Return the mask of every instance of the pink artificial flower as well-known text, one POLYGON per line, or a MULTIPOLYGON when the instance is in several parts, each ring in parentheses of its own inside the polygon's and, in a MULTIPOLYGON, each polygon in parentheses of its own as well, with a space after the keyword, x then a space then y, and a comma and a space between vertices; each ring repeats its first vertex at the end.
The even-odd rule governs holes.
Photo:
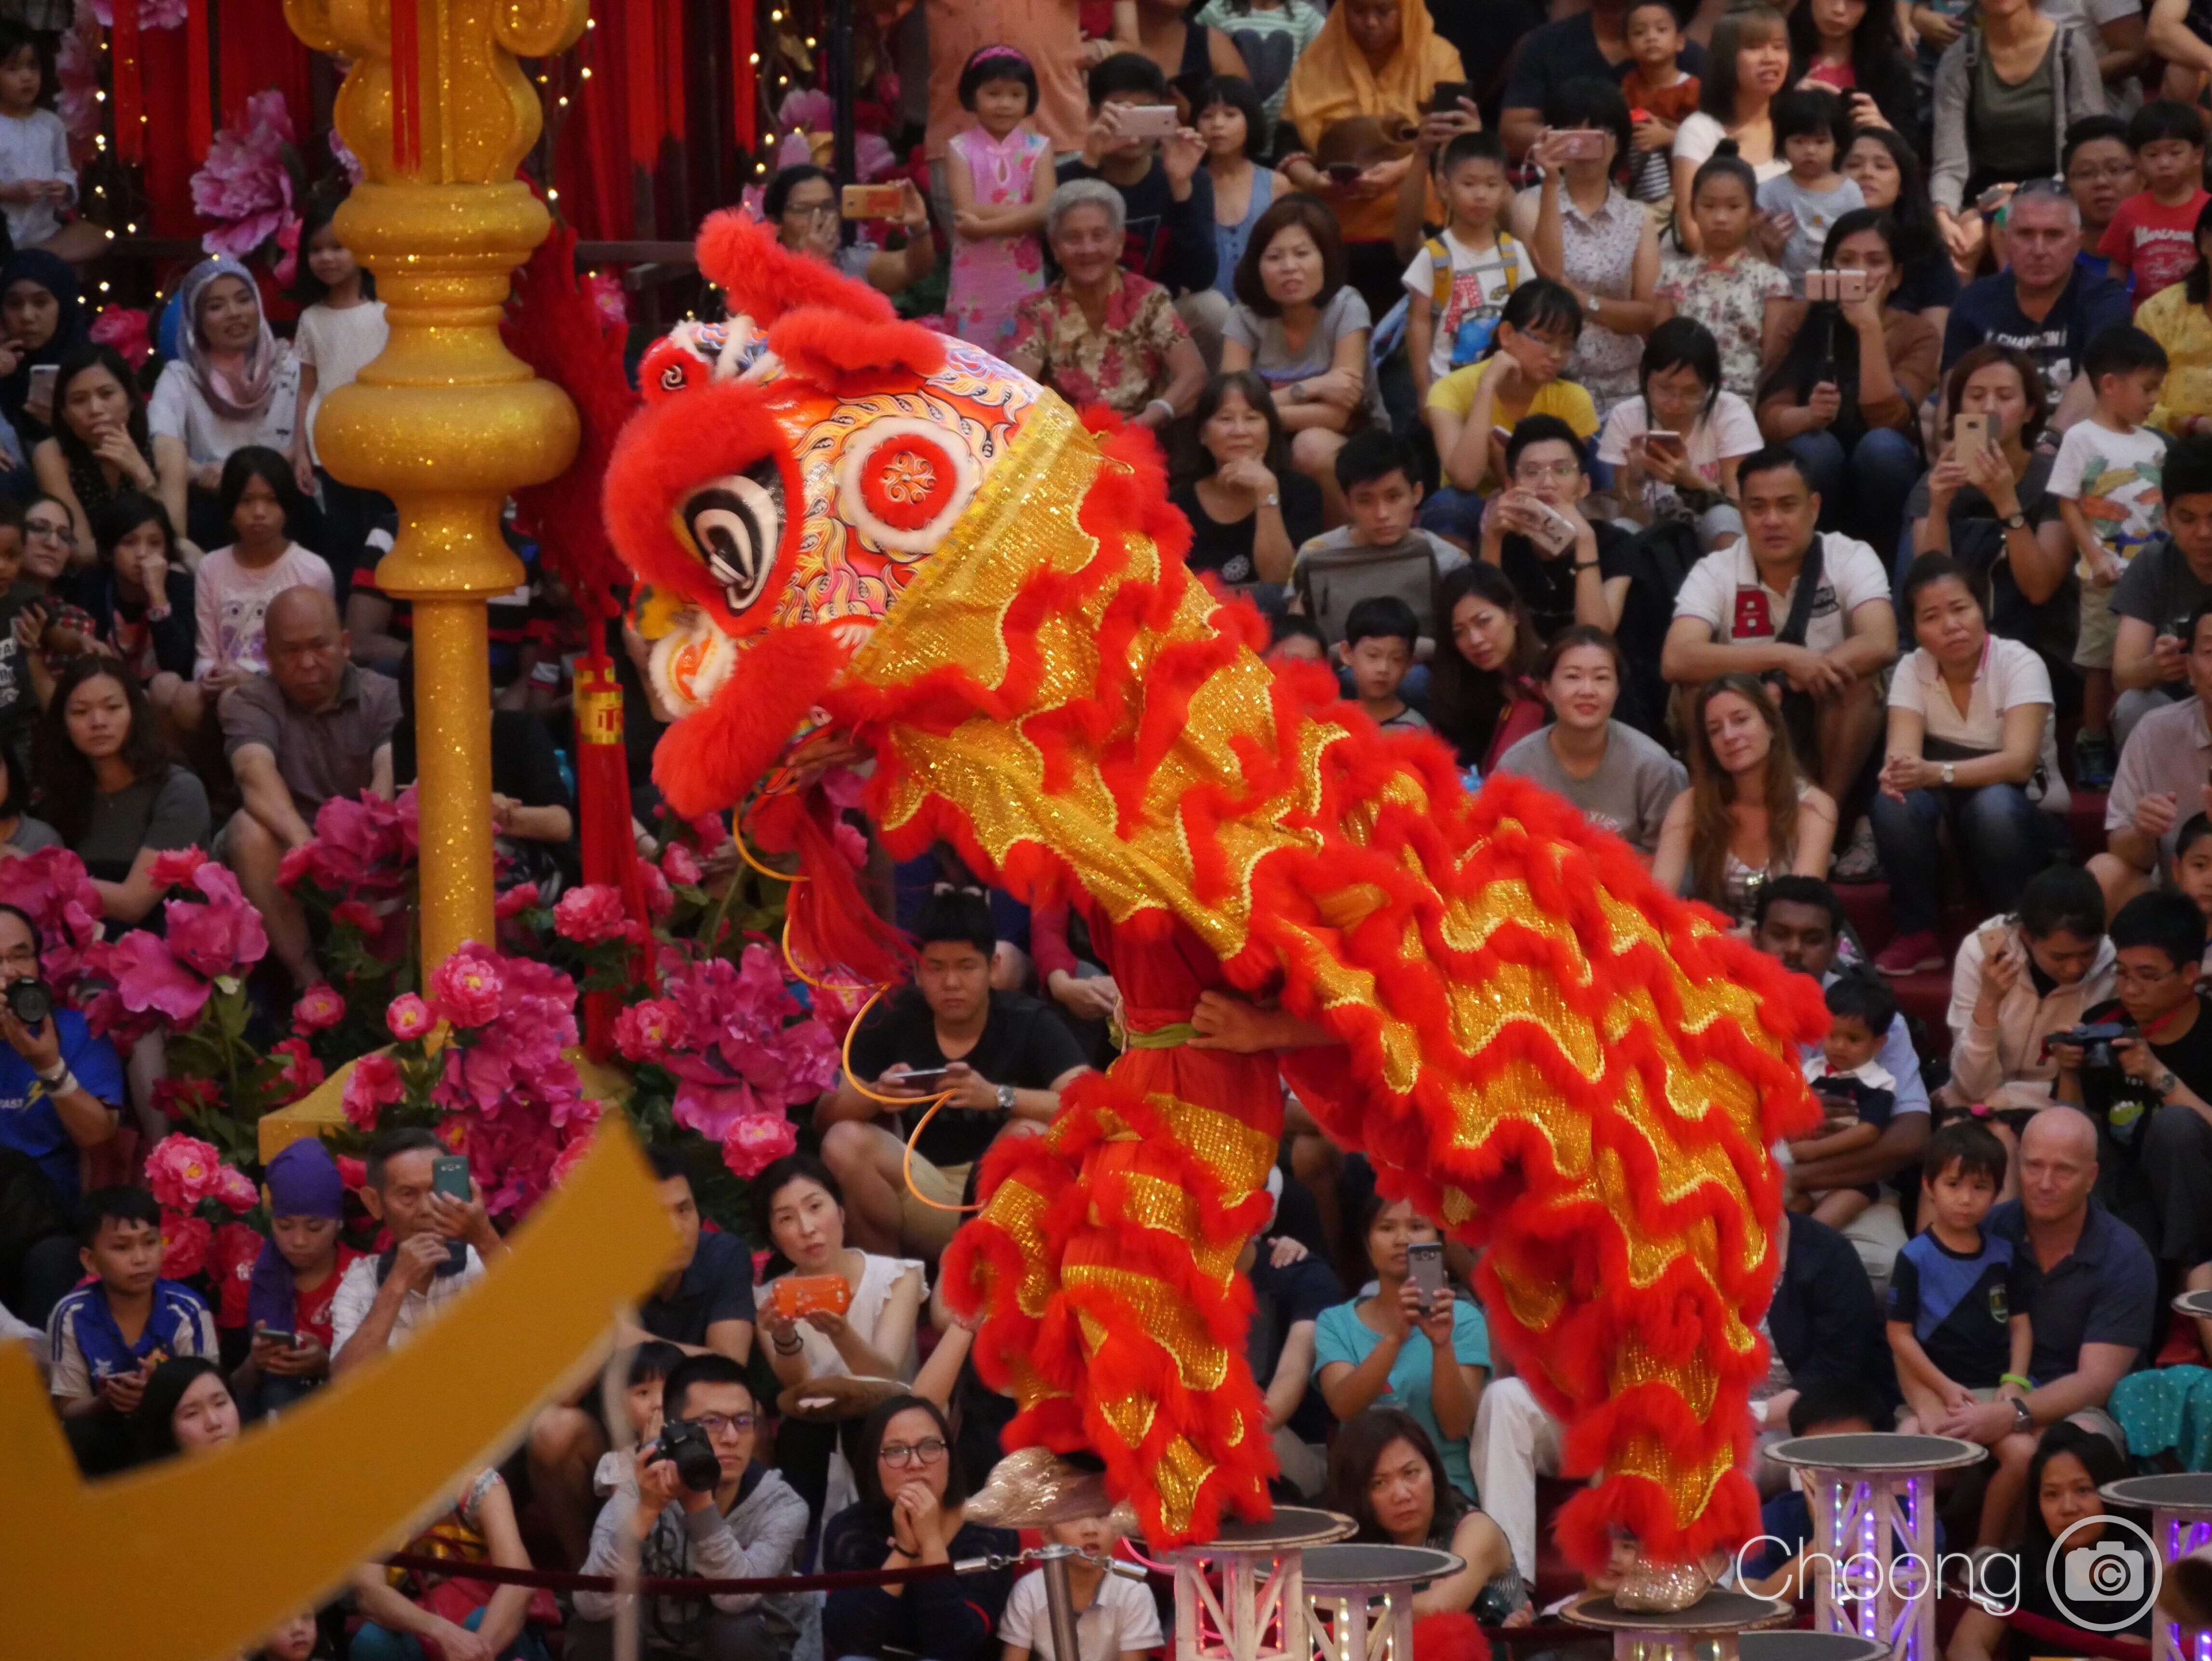
POLYGON ((154 1081, 150 1099, 154 1107, 173 1123, 214 1110, 219 1104, 219 1093, 212 1080, 172 1076, 154 1081))
POLYGON ((479 1027, 489 1022, 500 1013, 504 987, 498 963, 481 946, 471 941, 449 956, 431 975, 428 990, 441 1015, 457 1027, 479 1027))
POLYGON ((301 1033, 314 1033, 330 1029, 343 1020, 347 1012, 346 1000, 329 982, 319 982, 308 989, 295 1003, 292 1015, 295 1029, 301 1033))
POLYGON ((639 873, 644 891, 648 916, 656 922, 664 919, 674 910, 675 897, 669 882, 658 867, 641 859, 638 861, 639 873))
POLYGON ((260 1202, 260 1189, 252 1179, 234 1167, 225 1165, 221 1167, 212 1196, 234 1213, 241 1214, 254 1208, 260 1202))
POLYGON ((620 1054, 634 1063, 653 1060, 677 1041, 683 1030, 681 1013, 674 1004, 664 999, 648 999, 625 1007, 616 1016, 611 1037, 620 1054))
POLYGON ((225 1168, 215 1147, 204 1141, 179 1133, 164 1137, 147 1155, 144 1169, 149 1188, 165 1208, 188 1212, 201 1200, 216 1194, 225 1168))
POLYGON ((324 1082, 325 1073, 321 1062, 313 1055, 305 1038, 295 1036, 282 1040, 271 1046, 270 1056, 284 1058, 277 1078, 287 1090, 286 1102, 297 1100, 324 1082))
POLYGON ((830 131, 836 113, 834 99, 828 92, 814 88, 794 88, 781 100, 777 111, 777 126, 822 131, 830 131))
POLYGON ((382 1051, 371 1051, 358 1058, 343 1091, 342 1105, 347 1118, 356 1128, 366 1131, 374 1129, 383 1109, 404 1098, 404 1085, 397 1064, 382 1051))
POLYGON ((235 974, 258 962, 268 951, 268 938, 259 913, 243 896, 235 876, 222 865, 206 861, 193 870, 190 884, 203 897, 202 904, 179 897, 164 904, 167 945, 176 957, 208 978, 235 974))
POLYGON ((198 1021, 212 991, 211 984, 179 961, 163 940, 143 929, 133 930, 97 951, 94 965, 113 985, 116 997, 125 1010, 161 1018, 175 1031, 182 1032, 198 1021))
POLYGON ((200 1272, 207 1264, 213 1232, 209 1223, 197 1217, 165 1211, 161 1226, 163 1254, 160 1275, 171 1280, 185 1279, 200 1272))
POLYGON ((248 1300, 252 1274, 264 1241, 261 1233, 244 1223, 231 1220, 215 1229, 209 1259, 210 1276, 218 1293, 219 1303, 216 1312, 218 1325, 228 1328, 242 1327, 247 1319, 248 1300))
POLYGON ((341 1154, 334 1157, 343 1185, 349 1191, 359 1191, 365 1188, 367 1180, 365 1160, 341 1154))
POLYGON ((361 899, 348 899, 332 908, 331 919, 333 924, 351 928, 365 934, 373 934, 380 930, 381 921, 374 909, 361 899))
POLYGON ((661 861, 661 870, 669 881, 678 885, 697 886, 704 873, 690 851, 679 843, 672 842, 664 851, 661 861))
POLYGON ((566 1143, 548 1174, 550 1185, 556 1187, 562 1185, 589 1153, 594 1140, 588 1135, 579 1135, 566 1143))
POLYGON ((840 764, 826 770, 819 781, 818 787, 824 799, 833 806, 842 811, 860 808, 864 801, 866 782, 860 774, 849 765, 840 764))
POLYGON ((150 870, 150 880, 154 886, 161 891, 189 883, 197 871, 209 861, 209 856, 196 845, 179 849, 160 852, 150 870))
POLYGON ((100 941, 102 903, 76 855, 57 845, 11 859, 0 860, 0 899, 25 911, 36 923, 42 941, 41 968, 46 981, 67 997, 87 966, 86 954, 100 941))
POLYGON ((281 857, 277 872, 278 885, 289 891, 302 880, 311 878, 316 858, 316 848, 312 841, 290 849, 281 857))
POLYGON ((732 1123, 721 1141, 721 1154, 727 1168, 740 1178, 751 1179, 775 1160, 797 1151, 796 1129, 781 1114, 745 1114, 732 1123))
MULTIPOLYGON (((183 25, 186 17, 185 0, 137 0, 137 13, 142 31, 174 28, 183 25)), ((92 0, 88 10, 101 27, 112 27, 113 23, 112 0, 92 0)))
POLYGON ((217 222, 202 239, 206 252, 246 258, 279 231, 292 209, 292 186, 283 152, 295 136, 282 93, 270 89, 248 96, 244 129, 224 128, 216 131, 203 165, 190 180, 194 208, 202 216, 217 222))
POLYGON ((610 885, 586 884, 566 891, 552 908, 555 933, 571 941, 587 946, 627 938, 634 928, 626 914, 620 891, 610 885))
POLYGON ((396 1039, 405 1041, 422 1037, 429 1031, 435 1022, 428 1007, 418 995, 410 992, 402 994, 392 1000, 386 1011, 386 1025, 396 1039))
POLYGON ((620 279, 611 272, 596 270, 579 279, 579 287, 590 299, 604 329, 626 331, 629 321, 626 299, 620 279))
POLYGON ((534 882, 523 882, 500 893, 495 899, 495 916, 501 921, 509 920, 538 905, 540 897, 539 885, 534 882))
MULTIPOLYGON (((73 158, 81 157, 94 149, 100 125, 100 34, 89 8, 79 8, 73 26, 61 37, 56 58, 57 94, 55 106, 70 143, 73 158)), ((95 323, 93 338, 100 339, 95 323)), ((144 360, 133 360, 134 368, 144 360)))
POLYGON ((153 348, 148 313, 143 310, 112 304, 102 308, 90 326, 88 336, 94 343, 113 346, 131 368, 139 368, 152 356, 153 348))
POLYGON ((740 1079, 718 1086, 702 1083, 682 1076, 672 1108, 672 1116, 677 1123, 698 1132, 711 1141, 720 1143, 742 1117, 760 1115, 763 1106, 757 1099, 750 1086, 740 1079))
POLYGON ((833 843, 855 869, 865 868, 868 856, 867 838, 857 827, 841 818, 832 827, 833 843))
POLYGON ((298 215, 287 215, 275 234, 278 257, 271 274, 281 287, 291 287, 296 277, 300 238, 304 222, 298 215))
POLYGON ((351 184, 358 186, 365 179, 365 170, 358 157, 344 143, 334 125, 329 132, 329 147, 333 156, 344 169, 351 184))

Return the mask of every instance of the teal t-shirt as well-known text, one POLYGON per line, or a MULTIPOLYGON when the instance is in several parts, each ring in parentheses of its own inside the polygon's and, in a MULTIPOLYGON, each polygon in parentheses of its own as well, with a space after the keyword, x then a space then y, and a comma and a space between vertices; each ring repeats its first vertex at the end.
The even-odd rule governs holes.
MULTIPOLYGON (((1465 1438, 1452 1440, 1443 1434, 1435 1417, 1429 1391, 1434 1356, 1429 1339, 1417 1329, 1401 1348, 1389 1378, 1389 1389, 1371 1405, 1400 1409, 1413 1415, 1435 1441, 1451 1484, 1470 1500, 1477 1498, 1465 1438)), ((1316 1323, 1315 1378, 1332 1361, 1359 1366, 1380 1342, 1380 1335, 1359 1319, 1355 1301, 1323 1310, 1316 1323)), ((1463 1298, 1454 1300, 1453 1350, 1461 1365, 1489 1367, 1491 1361, 1486 1321, 1478 1305, 1463 1298)))

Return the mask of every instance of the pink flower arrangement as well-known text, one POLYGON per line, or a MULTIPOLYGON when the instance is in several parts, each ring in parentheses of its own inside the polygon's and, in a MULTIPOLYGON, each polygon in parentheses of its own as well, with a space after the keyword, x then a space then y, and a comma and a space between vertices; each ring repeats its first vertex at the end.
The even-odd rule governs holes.
POLYGON ((523 882, 499 893, 495 903, 495 917, 501 921, 509 920, 538 905, 540 895, 538 885, 534 882, 523 882))
POLYGON ((168 947, 185 964, 211 980, 246 971, 267 952, 269 942, 259 913, 243 896, 235 877, 222 865, 207 861, 199 863, 179 885, 197 892, 201 898, 173 897, 165 902, 166 934, 168 947))
POLYGON ((419 995, 405 992, 394 999, 387 1008, 386 1025, 393 1037, 404 1041, 424 1037, 436 1023, 429 1007, 419 995))
POLYGON ((96 148, 94 140, 100 129, 100 28, 89 7, 79 8, 71 27, 60 39, 56 57, 56 110, 70 141, 73 157, 81 161, 96 148))
POLYGON ((670 883, 659 867, 641 859, 637 867, 644 891, 648 916, 656 922, 665 920, 674 910, 675 897, 670 883))
POLYGON ((629 321, 626 297, 619 277, 611 271, 593 271, 579 279, 579 286, 592 302, 604 328, 626 331, 629 321))
POLYGON ((665 850, 660 863, 662 873, 671 883, 681 885, 697 886, 702 880, 703 873, 698 862, 690 851, 680 843, 672 842, 665 850))
POLYGON ((416 853, 418 828, 415 787, 409 787, 394 802, 371 796, 328 799, 316 812, 314 837, 287 853, 279 867, 279 881, 289 889, 307 881, 340 903, 360 899, 370 903, 368 929, 380 922, 381 914, 374 909, 375 900, 403 897, 416 853))
POLYGON ((211 983, 180 962, 161 938, 145 930, 132 930, 116 941, 94 947, 93 967, 108 985, 93 996, 84 1010, 92 1031, 126 1045, 161 1025, 179 1031, 198 1022, 212 991, 211 983))
MULTIPOLYGON (((137 15, 141 30, 161 30, 178 27, 185 22, 187 15, 185 0, 137 0, 137 15)), ((113 26, 113 0, 91 0, 86 9, 102 28, 113 26)))
POLYGON ((344 170, 351 185, 360 185, 365 178, 365 170, 358 157, 343 141, 334 126, 329 132, 328 140, 331 154, 344 170))
POLYGON ((501 1011, 504 988, 499 964, 491 956, 476 949, 465 948, 450 955, 432 974, 428 989, 442 1013, 458 1026, 479 1027, 490 1022, 501 1011))
POLYGON ((305 1037, 295 1036, 277 1042, 270 1049, 271 1060, 282 1057, 278 1074, 287 1102, 297 1100, 320 1085, 326 1076, 323 1065, 313 1054, 305 1037))
POLYGON ((161 1274, 170 1280, 184 1279, 198 1274, 207 1265, 213 1234, 210 1223, 196 1216, 165 1212, 161 1226, 163 1253, 161 1274))
POLYGON ((293 1013, 294 1025, 298 1031, 310 1034, 327 1030, 343 1019, 347 1007, 343 995, 327 982, 319 982, 306 991, 295 1004, 293 1013))
POLYGON ((782 1114, 755 1113, 742 1115, 732 1122, 720 1146, 726 1166, 741 1178, 753 1178, 776 1159, 797 1151, 796 1129, 782 1114))
POLYGON ((64 848, 52 847, 18 857, 0 861, 0 900, 25 911, 38 927, 41 942, 41 973, 48 983, 67 999, 87 967, 87 957, 100 938, 101 902, 78 856, 64 848))
POLYGON ((569 889, 562 894, 553 907, 553 923, 556 934, 579 945, 592 946, 620 940, 637 940, 643 932, 627 916, 620 891, 609 885, 587 884, 569 889))
POLYGON ((674 1004, 664 999, 648 999, 624 1007, 615 1019, 612 1035, 618 1051, 633 1062, 658 1058, 659 1054, 677 1042, 683 1015, 674 1004))
POLYGON ((217 224, 203 236, 203 247, 207 253, 244 259, 252 254, 297 216, 293 213, 293 186, 284 153, 295 138, 292 125, 282 93, 272 88, 248 95, 244 130, 225 128, 216 131, 204 165, 191 179, 195 210, 217 224))
POLYGON ((251 1178, 234 1167, 226 1165, 220 1169, 213 1196, 233 1212, 240 1214, 252 1210, 260 1200, 259 1188, 251 1178))
POLYGON ((398 1064, 383 1051, 372 1051, 356 1059, 342 1093, 342 1108, 349 1122, 362 1131, 374 1131, 383 1109, 402 1100, 406 1091, 398 1064))
POLYGON ((214 1110, 219 1104, 219 1093, 213 1080, 171 1076, 155 1081, 151 1091, 152 1105, 172 1121, 187 1120, 214 1110))
POLYGON ((209 1142, 182 1134, 173 1134, 156 1144, 146 1158, 145 1173, 150 1191, 166 1209, 189 1211, 202 1200, 219 1194, 226 1168, 216 1149, 209 1142))

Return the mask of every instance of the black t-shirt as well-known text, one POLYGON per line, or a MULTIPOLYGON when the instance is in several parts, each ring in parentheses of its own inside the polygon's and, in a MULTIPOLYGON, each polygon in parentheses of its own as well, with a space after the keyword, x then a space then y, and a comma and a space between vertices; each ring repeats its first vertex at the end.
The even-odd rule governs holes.
MULTIPOLYGON (((1554 557, 1545 555, 1525 536, 1510 532, 1501 539, 1500 566, 1526 606, 1539 635, 1547 643, 1575 622, 1575 547, 1554 557)), ((1627 551, 1633 535, 1613 522, 1601 520, 1593 522, 1600 566, 1600 581, 1632 575, 1627 551)))
POLYGON ((730 1320, 753 1323, 756 1317, 751 1256, 742 1239, 730 1233, 702 1232, 691 1263, 685 1269, 672 1297, 647 1299, 640 1308, 641 1324, 655 1337, 695 1347, 706 1347, 708 1326, 730 1320))
MULTIPOLYGON (((935 1068, 960 1059, 992 1084, 1025 1089, 1048 1089, 1063 1074, 1085 1063, 1072 1034, 1042 1001, 1026 995, 994 989, 983 1033, 965 1056, 947 1057, 939 1046, 933 1015, 918 989, 908 988, 871 1013, 853 1035, 851 1057, 854 1076, 872 1084, 891 1065, 902 1062, 911 1068, 935 1068)), ((918 1154, 939 1168, 971 1163, 987 1149, 1008 1117, 1001 1111, 946 1106, 935 1115, 915 1147, 918 1154)), ((902 1115, 904 1134, 910 1136, 927 1109, 908 1109, 902 1115)))
MULTIPOLYGON (((1248 1337, 1248 1355, 1255 1381, 1263 1392, 1275 1375, 1290 1329, 1299 1322, 1315 1322, 1322 1311, 1345 1301, 1340 1280, 1324 1260, 1312 1255, 1280 1268, 1274 1267, 1268 1257, 1269 1240, 1262 1239, 1249 1276, 1255 1301, 1248 1337)), ((1316 1444, 1327 1439, 1332 1421, 1325 1402, 1310 1380, 1308 1389, 1286 1425, 1301 1440, 1316 1444)))
POLYGON ((1211 175, 1203 167, 1194 175, 1189 196, 1176 202, 1163 162, 1155 157, 1148 173, 1132 185, 1119 185, 1083 162, 1079 156, 1058 165, 1058 183, 1095 178, 1109 184, 1122 196, 1125 208, 1125 243, 1121 265, 1181 294, 1207 289, 1216 283, 1218 257, 1211 175))
POLYGON ((1962 287, 1954 267, 1945 252, 1938 246, 1922 258, 1906 262, 1903 267, 1899 285, 1887 303, 1895 309, 1917 313, 1930 308, 1948 308, 1955 302, 1962 287))
POLYGON ((2125 289, 2111 277, 2094 277, 2077 267, 2045 315, 2039 320, 2028 318, 2018 305, 2016 280, 2008 268, 1969 283, 1960 291, 1947 320, 1941 362, 1946 374, 1968 350, 1986 342, 2018 348, 2035 362, 2043 374, 2050 402, 2054 409, 2079 367, 2087 342, 2105 326, 2128 323, 2130 313, 2125 289))
MULTIPOLYGON (((1182 512, 1191 525, 1193 536, 1187 563, 1192 572, 1215 571, 1226 584, 1244 584, 1258 580, 1253 557, 1257 513, 1232 522, 1216 521, 1206 514, 1193 484, 1176 485, 1170 492, 1170 502, 1182 512)), ((1322 495, 1317 483, 1305 476, 1286 469, 1278 474, 1281 514, 1293 551, 1323 530, 1322 495)))
MULTIPOLYGON (((2201 1099, 2212 1101, 2212 1001, 2200 993, 2197 1001, 2197 1015, 2188 1030, 2170 1042, 2150 1041, 2151 1052, 2201 1099)), ((2134 1104, 2150 1101, 2147 1087, 2125 1079, 2114 1091, 2115 1098, 2130 1104, 2114 1107, 2104 1115, 2112 1141, 2124 1148, 2134 1147, 2148 1119, 2149 1110, 2129 1110, 2134 1104)), ((2084 1015, 2084 1022, 2115 1021, 2133 1025, 2118 1001, 2109 1001, 2084 1015)))

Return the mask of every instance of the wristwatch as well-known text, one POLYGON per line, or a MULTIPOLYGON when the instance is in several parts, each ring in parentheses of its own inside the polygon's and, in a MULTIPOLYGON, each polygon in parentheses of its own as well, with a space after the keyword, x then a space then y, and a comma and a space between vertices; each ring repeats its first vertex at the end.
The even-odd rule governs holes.
POLYGON ((2026 528, 2027 522, 2026 516, 2023 513, 2016 511, 2011 514, 2001 516, 2000 522, 2002 527, 2008 531, 2017 530, 2026 528))
POLYGON ((2024 1397, 2010 1398, 2014 1417, 2014 1430, 2015 1433, 2033 1431, 2034 1424, 2033 1414, 2024 1397))
POLYGON ((1261 506, 1272 508, 1279 507, 1279 496, 1277 492, 1270 491, 1262 499, 1261 506))
POLYGON ((995 1090, 996 1103, 1000 1110, 1010 1113, 1014 1110, 1016 1092, 1012 1086, 1006 1084, 999 1084, 995 1090))
POLYGON ((1948 788, 1954 785, 1954 764, 1947 761, 1942 764, 1940 773, 1942 784, 1948 788))
POLYGON ((1595 317, 1599 313, 1601 303, 1601 297, 1593 292, 1585 295, 1583 303, 1585 310, 1590 316, 1595 317))
POLYGON ((2146 1082, 2148 1086, 2161 1099, 2171 1092, 2180 1082, 2176 1074, 2167 1068, 2146 1082))

